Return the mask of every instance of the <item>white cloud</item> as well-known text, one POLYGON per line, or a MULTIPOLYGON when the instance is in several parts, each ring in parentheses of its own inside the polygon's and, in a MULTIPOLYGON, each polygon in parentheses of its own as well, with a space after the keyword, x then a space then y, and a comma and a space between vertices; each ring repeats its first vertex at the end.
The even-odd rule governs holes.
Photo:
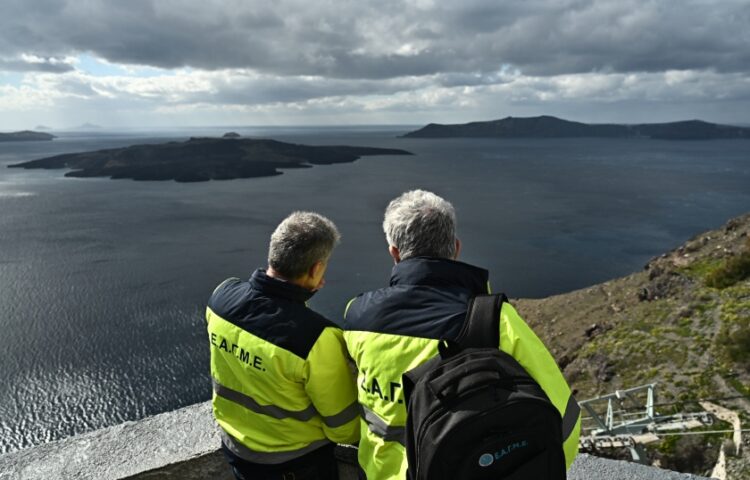
POLYGON ((353 81, 333 80, 315 76, 285 77, 264 74, 244 69, 215 71, 180 70, 150 77, 118 76, 96 76, 77 71, 63 74, 27 74, 20 87, 0 86, 0 106, 7 110, 50 108, 60 103, 81 100, 139 105, 142 109, 154 108, 157 112, 196 111, 200 110, 271 111, 284 108, 303 109, 307 106, 339 108, 344 104, 361 111, 391 110, 396 109, 426 111, 451 107, 458 109, 472 108, 493 99, 510 104, 517 102, 580 102, 603 104, 628 100, 645 102, 702 101, 715 99, 718 91, 722 100, 745 100, 750 98, 750 81, 744 74, 721 74, 711 71, 669 71, 661 73, 596 73, 549 76, 528 76, 516 71, 501 70, 485 77, 480 75, 444 78, 439 75, 376 81, 367 80, 353 81))
POLYGON ((682 0, 678 8, 668 0, 537 0, 528 2, 399 0, 347 2, 340 0, 263 2, 256 0, 135 0, 124 2, 105 0, 44 0, 44 6, 24 0, 5 0, 0 25, 0 71, 24 72, 22 80, 0 86, 0 122, 9 125, 20 111, 48 114, 97 115, 100 110, 155 122, 178 113, 198 122, 205 112, 232 113, 226 118, 252 120, 254 114, 305 115, 339 114, 342 123, 365 114, 389 115, 392 122, 401 123, 453 113, 456 118, 521 112, 550 113, 549 108, 599 115, 605 106, 617 104, 619 111, 631 111, 621 103, 652 111, 653 105, 681 104, 690 117, 701 116, 701 107, 716 112, 726 109, 726 118, 742 118, 750 97, 750 0, 682 0))
POLYGON ((37 55, 25 53, 21 53, 15 56, 5 57, 0 57, 0 72, 5 71, 9 71, 24 72, 28 71, 49 72, 63 73, 73 70, 74 57, 66 57, 62 58, 50 57, 42 57, 37 55))

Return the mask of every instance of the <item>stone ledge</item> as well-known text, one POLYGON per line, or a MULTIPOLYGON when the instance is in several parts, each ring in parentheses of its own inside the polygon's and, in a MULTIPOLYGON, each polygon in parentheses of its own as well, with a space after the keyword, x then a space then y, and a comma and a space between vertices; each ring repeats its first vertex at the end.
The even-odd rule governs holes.
MULTIPOLYGON (((156 479, 215 480, 232 480, 232 475, 219 450, 220 441, 217 428, 212 419, 210 401, 151 417, 135 422, 130 422, 0 456, 0 480, 72 479, 76 480, 121 479, 152 480, 156 479)), ((616 461, 580 454, 568 474, 569 480, 699 480, 704 478, 626 462, 616 461)), ((353 467, 342 465, 342 480, 353 479, 353 467)))
POLYGON ((0 480, 65 479, 87 480, 102 479, 210 478, 216 480, 231 480, 232 476, 219 451, 220 439, 212 418, 210 401, 150 417, 139 421, 126 423, 0 456, 0 480))

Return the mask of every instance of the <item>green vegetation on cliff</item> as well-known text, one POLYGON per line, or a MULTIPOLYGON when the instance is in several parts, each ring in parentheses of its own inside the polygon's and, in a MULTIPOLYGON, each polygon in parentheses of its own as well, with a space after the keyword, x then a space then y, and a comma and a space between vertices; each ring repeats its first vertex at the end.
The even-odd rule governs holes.
MULTIPOLYGON (((720 229, 700 234, 678 248, 649 261, 643 271, 580 290, 539 300, 523 299, 514 302, 556 357, 580 400, 648 383, 658 382, 660 411, 667 413, 700 409, 695 400, 723 398, 716 403, 750 415, 750 230, 750 213, 730 221, 720 229)), ((655 458, 671 451, 667 442, 654 454, 655 458)), ((718 440, 700 436, 704 448, 718 440)), ((666 465, 676 458, 667 456, 666 465)))

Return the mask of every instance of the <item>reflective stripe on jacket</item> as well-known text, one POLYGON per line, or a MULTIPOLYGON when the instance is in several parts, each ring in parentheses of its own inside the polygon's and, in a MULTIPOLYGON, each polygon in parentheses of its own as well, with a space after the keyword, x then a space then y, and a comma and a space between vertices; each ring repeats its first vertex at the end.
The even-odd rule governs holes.
POLYGON ((216 288, 209 302, 206 313, 210 349, 214 415, 222 430, 222 440, 237 457, 256 463, 277 464, 294 459, 330 442, 355 443, 359 436, 359 411, 354 384, 348 365, 341 329, 304 305, 313 293, 298 286, 269 277, 261 270, 257 270, 249 280, 229 279, 216 288))
MULTIPOLYGON (((479 294, 488 293, 488 271, 460 262, 443 259, 418 257, 405 260, 394 266, 390 286, 360 295, 350 302, 345 313, 344 334, 347 348, 358 369, 358 396, 363 412, 359 450, 359 463, 369 479, 404 479, 407 470, 404 442, 406 412, 401 385, 401 375, 437 355, 437 343, 440 338, 455 338, 463 324, 469 299, 479 294)), ((540 385, 560 412, 563 423, 564 449, 568 468, 577 454, 580 423, 579 409, 561 372, 547 349, 510 304, 505 303, 501 311, 501 349, 514 357, 540 385)))

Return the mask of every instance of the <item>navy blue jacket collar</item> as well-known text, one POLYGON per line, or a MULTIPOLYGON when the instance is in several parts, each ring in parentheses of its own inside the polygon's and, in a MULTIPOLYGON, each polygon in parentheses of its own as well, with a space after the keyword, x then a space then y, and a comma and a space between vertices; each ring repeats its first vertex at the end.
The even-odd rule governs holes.
POLYGON ((390 285, 422 285, 438 287, 459 287, 467 289, 475 295, 488 293, 488 271, 484 269, 461 262, 447 259, 430 257, 412 257, 398 263, 393 267, 390 281, 390 285))
POLYGON ((265 269, 257 269, 252 275, 249 281, 252 287, 257 290, 268 295, 280 297, 294 301, 304 303, 313 296, 315 292, 306 289, 295 284, 274 278, 267 275, 265 269))

